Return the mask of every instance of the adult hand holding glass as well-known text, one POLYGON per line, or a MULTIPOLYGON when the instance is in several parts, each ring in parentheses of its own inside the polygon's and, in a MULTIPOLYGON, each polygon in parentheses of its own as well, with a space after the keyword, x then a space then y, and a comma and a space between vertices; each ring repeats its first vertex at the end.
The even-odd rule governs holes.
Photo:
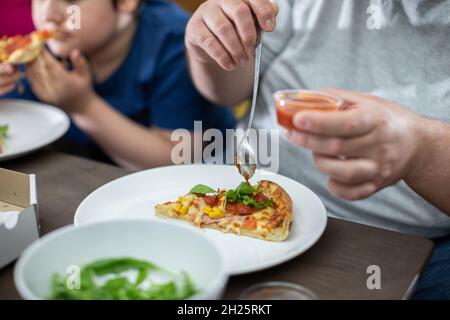
MULTIPOLYGON (((433 159, 434 149, 439 148, 435 143, 441 129, 445 124, 422 117, 388 100, 366 94, 335 89, 326 91, 341 98, 347 103, 343 111, 333 112, 300 111, 293 118, 294 129, 287 131, 288 139, 298 146, 312 150, 317 168, 329 177, 328 189, 334 194, 345 199, 354 200, 366 198, 374 193, 403 179, 413 188, 424 189, 422 182, 433 171, 428 166, 429 161, 436 163, 445 159, 433 159)), ((446 196, 430 192, 429 188, 425 189, 422 195, 429 198, 436 198, 437 204, 441 204, 445 210, 450 204, 442 200, 446 196)))

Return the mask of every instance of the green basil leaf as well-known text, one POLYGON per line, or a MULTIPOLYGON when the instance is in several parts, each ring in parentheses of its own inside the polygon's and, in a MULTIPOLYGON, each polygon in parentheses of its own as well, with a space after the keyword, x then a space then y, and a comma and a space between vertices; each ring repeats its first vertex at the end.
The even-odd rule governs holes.
POLYGON ((72 289, 67 286, 68 277, 56 274, 51 277, 51 287, 52 295, 48 298, 52 299, 85 300, 123 300, 156 299, 160 300, 169 299, 186 299, 197 292, 189 276, 184 271, 179 274, 169 272, 156 266, 151 263, 131 258, 119 258, 117 259, 102 259, 84 266, 81 270, 81 285, 80 289, 72 289), (162 284, 154 283, 148 288, 143 288, 138 285, 146 280, 150 271, 155 272, 161 272, 168 277, 169 282, 162 284), (121 272, 126 272, 129 270, 136 270, 139 272, 136 281, 133 282, 121 272), (94 280, 99 274, 108 276, 109 280, 101 284, 94 280))
POLYGON ((236 189, 236 192, 242 195, 251 195, 257 192, 257 190, 256 188, 252 186, 247 184, 246 182, 242 182, 236 189))
POLYGON ((232 203, 237 201, 238 200, 238 196, 236 192, 234 192, 236 191, 231 189, 226 192, 226 203, 232 203))
POLYGON ((254 199, 246 195, 243 195, 242 198, 242 200, 245 205, 254 206, 255 206, 256 202, 254 199))
POLYGON ((138 285, 142 283, 147 278, 149 271, 149 269, 141 269, 139 272, 138 276, 136 280, 136 285, 138 285))
POLYGON ((200 184, 195 186, 190 190, 190 193, 205 194, 210 193, 214 193, 217 191, 207 186, 200 184))
POLYGON ((258 202, 256 203, 256 207, 261 208, 265 208, 271 206, 269 207, 273 207, 273 200, 269 199, 271 200, 269 200, 265 202, 258 202))
POLYGON ((87 265, 85 268, 85 272, 92 272, 97 275, 103 275, 111 273, 119 273, 131 269, 141 270, 142 269, 157 269, 156 266, 148 262, 129 258, 120 258, 118 259, 103 259, 87 265))
POLYGON ((194 285, 191 279, 188 274, 184 271, 181 272, 182 280, 182 285, 178 293, 178 299, 184 299, 191 296, 196 293, 196 290, 194 285))
POLYGON ((259 208, 265 208, 267 207, 267 203, 265 202, 257 202, 255 206, 259 208))

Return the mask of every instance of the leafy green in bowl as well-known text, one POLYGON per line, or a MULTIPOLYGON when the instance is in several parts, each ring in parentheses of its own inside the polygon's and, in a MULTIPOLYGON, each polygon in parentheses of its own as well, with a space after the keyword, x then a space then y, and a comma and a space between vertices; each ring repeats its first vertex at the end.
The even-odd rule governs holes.
POLYGON ((55 273, 52 278, 50 299, 65 300, 177 300, 186 299, 192 296, 197 292, 188 274, 184 272, 178 273, 174 273, 159 267, 149 262, 144 261, 131 258, 114 258, 112 259, 104 259, 93 262, 82 267, 78 275, 76 274, 65 276, 55 273))

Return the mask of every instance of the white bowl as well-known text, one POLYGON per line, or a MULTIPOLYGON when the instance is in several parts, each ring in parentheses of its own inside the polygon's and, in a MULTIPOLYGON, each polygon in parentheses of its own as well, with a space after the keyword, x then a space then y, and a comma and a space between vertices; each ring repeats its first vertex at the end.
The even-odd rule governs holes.
POLYGON ((190 299, 219 299, 222 295, 228 276, 225 270, 224 261, 220 252, 214 244, 206 237, 185 226, 143 219, 133 219, 94 223, 79 227, 70 226, 59 229, 44 236, 26 249, 15 266, 14 275, 15 284, 21 296, 25 299, 44 299, 49 296, 51 277, 53 273, 67 274, 67 268, 72 265, 81 266, 102 258, 129 257, 148 261, 168 270, 175 272, 186 271, 199 292, 190 299))

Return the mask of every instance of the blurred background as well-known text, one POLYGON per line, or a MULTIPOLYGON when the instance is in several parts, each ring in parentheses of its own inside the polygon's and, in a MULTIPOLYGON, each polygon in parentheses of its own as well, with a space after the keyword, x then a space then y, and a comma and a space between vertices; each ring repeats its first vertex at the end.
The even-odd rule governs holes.
MULTIPOLYGON (((200 4, 206 1, 207 0, 171 0, 174 2, 178 4, 186 10, 192 13, 193 12, 197 9, 200 4)), ((247 100, 239 104, 234 107, 233 110, 235 117, 239 120, 243 118, 248 111, 250 106, 250 102, 251 101, 247 100)))
POLYGON ((174 2, 178 3, 180 5, 186 10, 192 12, 202 3, 206 0, 175 0, 174 2))

